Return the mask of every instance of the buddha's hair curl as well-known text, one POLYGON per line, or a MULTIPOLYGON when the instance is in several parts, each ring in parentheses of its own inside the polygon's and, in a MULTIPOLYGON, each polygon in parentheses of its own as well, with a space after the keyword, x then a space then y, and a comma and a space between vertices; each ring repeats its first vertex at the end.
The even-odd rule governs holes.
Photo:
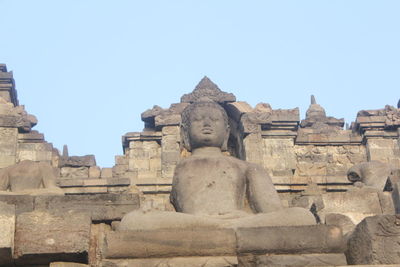
POLYGON ((190 115, 196 108, 201 107, 214 108, 218 109, 221 113, 223 117, 225 126, 229 126, 228 120, 228 116, 224 108, 220 105, 214 101, 210 100, 208 101, 203 101, 195 102, 189 105, 185 108, 181 114, 181 122, 184 127, 189 127, 191 123, 190 120, 190 115))

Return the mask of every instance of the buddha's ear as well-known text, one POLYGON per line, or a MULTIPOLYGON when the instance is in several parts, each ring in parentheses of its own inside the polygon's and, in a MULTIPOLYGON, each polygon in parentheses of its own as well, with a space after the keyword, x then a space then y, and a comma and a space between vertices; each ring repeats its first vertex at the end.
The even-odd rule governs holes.
POLYGON ((181 123, 180 126, 180 133, 182 142, 181 144, 184 148, 190 152, 191 151, 191 147, 189 138, 188 129, 187 125, 185 125, 181 123))
POLYGON ((222 151, 227 151, 228 149, 228 142, 230 134, 230 128, 229 123, 226 128, 226 131, 224 141, 221 148, 222 151))

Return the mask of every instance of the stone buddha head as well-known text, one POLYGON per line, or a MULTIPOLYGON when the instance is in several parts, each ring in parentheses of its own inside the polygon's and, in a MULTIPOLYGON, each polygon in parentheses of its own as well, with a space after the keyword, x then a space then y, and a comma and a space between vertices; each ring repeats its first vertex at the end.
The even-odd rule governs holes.
POLYGON ((230 130, 228 122, 228 117, 224 109, 217 103, 207 98, 193 103, 186 107, 182 112, 181 133, 184 147, 189 151, 202 147, 219 147, 222 151, 226 151, 230 130))

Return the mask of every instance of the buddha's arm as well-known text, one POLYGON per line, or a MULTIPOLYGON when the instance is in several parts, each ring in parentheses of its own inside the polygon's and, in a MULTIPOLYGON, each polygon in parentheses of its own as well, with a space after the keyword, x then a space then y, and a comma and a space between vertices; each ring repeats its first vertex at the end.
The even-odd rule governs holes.
POLYGON ((255 164, 249 164, 246 174, 247 190, 247 194, 249 202, 253 210, 259 213, 265 213, 283 209, 282 203, 274 186, 271 179, 264 169, 260 166, 255 164))
POLYGON ((0 171, 0 190, 3 191, 7 190, 9 186, 9 178, 8 174, 7 169, 3 169, 1 170, 0 171))
POLYGON ((56 177, 53 171, 53 168, 43 163, 38 163, 41 165, 39 165, 42 178, 42 180, 44 188, 58 188, 58 186, 56 184, 56 177))

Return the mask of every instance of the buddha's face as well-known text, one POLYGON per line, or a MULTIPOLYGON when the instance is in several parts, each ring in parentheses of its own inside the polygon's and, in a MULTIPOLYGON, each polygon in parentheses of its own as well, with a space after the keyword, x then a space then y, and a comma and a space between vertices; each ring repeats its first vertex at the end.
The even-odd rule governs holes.
POLYGON ((228 135, 229 131, 229 127, 225 123, 223 115, 219 109, 205 106, 201 107, 197 107, 191 112, 190 117, 190 125, 188 131, 191 148, 193 149, 201 147, 217 147, 222 148, 225 141, 228 135))

